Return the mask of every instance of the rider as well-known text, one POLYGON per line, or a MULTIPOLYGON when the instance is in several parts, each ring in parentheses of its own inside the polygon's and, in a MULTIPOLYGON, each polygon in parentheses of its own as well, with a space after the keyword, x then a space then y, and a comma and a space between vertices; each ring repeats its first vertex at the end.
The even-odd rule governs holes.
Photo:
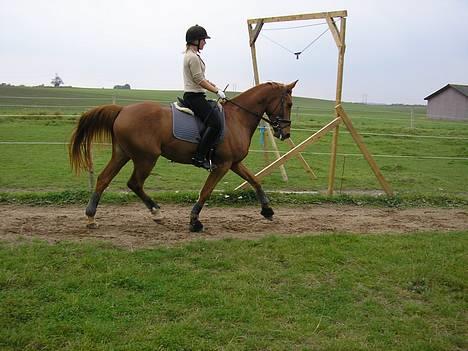
POLYGON ((184 93, 183 98, 196 115, 202 119, 206 126, 206 128, 199 142, 198 147, 192 161, 195 166, 204 168, 210 170, 211 163, 206 159, 206 155, 212 144, 219 133, 221 126, 221 116, 211 106, 206 99, 206 90, 215 93, 221 99, 226 99, 224 92, 205 78, 205 63, 198 54, 204 47, 206 43, 206 39, 210 39, 205 29, 198 24, 189 28, 186 33, 186 49, 184 57, 183 71, 184 83, 184 93))

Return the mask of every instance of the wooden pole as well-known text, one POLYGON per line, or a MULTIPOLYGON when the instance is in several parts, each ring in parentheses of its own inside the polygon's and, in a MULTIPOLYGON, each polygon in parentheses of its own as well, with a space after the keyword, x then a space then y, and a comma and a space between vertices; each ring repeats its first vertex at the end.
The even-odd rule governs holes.
POLYGON ((293 15, 281 16, 262 18, 251 19, 247 21, 249 23, 247 24, 258 23, 259 21, 263 21, 263 23, 280 22, 291 21, 302 20, 321 19, 325 19, 329 17, 347 17, 347 10, 342 10, 340 11, 325 12, 305 14, 293 15))
POLYGON ((255 84, 258 85, 259 83, 259 75, 257 62, 256 51, 255 43, 256 39, 258 36, 263 25, 263 21, 259 21, 256 26, 254 31, 253 27, 252 29, 252 24, 248 24, 250 43, 251 52, 254 75, 255 84))
POLYGON ((91 163, 90 168, 88 172, 88 185, 90 193, 91 193, 94 191, 95 181, 95 176, 93 158, 91 153, 91 163))
MULTIPOLYGON (((345 43, 346 17, 341 17, 340 26, 340 30, 338 31, 336 24, 331 17, 327 17, 326 19, 333 36, 338 49, 339 50, 338 61, 337 81, 336 88, 336 105, 341 104, 342 96, 343 78, 344 62, 345 50, 346 48, 345 43)), ((327 193, 329 196, 333 195, 336 169, 336 157, 338 144, 339 128, 338 125, 334 131, 332 140, 330 162, 329 168, 328 187, 327 193)))
POLYGON ((354 127, 351 120, 343 109, 341 103, 335 107, 336 111, 345 125, 362 153, 367 161, 378 180, 387 195, 392 196, 393 192, 390 186, 382 174, 378 166, 370 153, 364 143, 360 135, 354 127))
MULTIPOLYGON (((264 22, 261 19, 256 22, 250 22, 248 20, 248 26, 250 42, 251 53, 254 73, 255 84, 258 85, 260 81, 259 76, 255 44, 257 38, 260 32, 264 22), (253 23, 256 23, 256 27, 254 29, 252 26, 253 23)), ((272 147, 275 154, 276 158, 281 158, 274 136, 269 125, 265 125, 263 121, 261 126, 265 128, 265 132, 268 136, 268 139, 272 147)), ((284 182, 288 181, 288 177, 284 165, 279 168, 284 182)), ((268 160, 267 149, 268 147, 267 142, 267 138, 264 138, 263 148, 264 150, 264 156, 265 160, 268 160)))

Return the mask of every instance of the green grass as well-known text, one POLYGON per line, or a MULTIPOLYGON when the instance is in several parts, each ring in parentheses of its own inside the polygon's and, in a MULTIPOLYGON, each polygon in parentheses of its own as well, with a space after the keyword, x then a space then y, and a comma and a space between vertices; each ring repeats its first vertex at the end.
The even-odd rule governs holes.
POLYGON ((61 243, 53 245, 38 242, 31 244, 0 244, 0 349, 5 350, 305 350, 463 350, 467 349, 466 252, 468 237, 467 232, 446 234, 382 235, 363 236, 339 234, 292 238, 270 237, 257 241, 228 240, 213 242, 199 241, 177 247, 139 250, 132 252, 98 244, 61 243))
MULTIPOLYGON (((468 206, 468 200, 462 197, 434 195, 430 196, 413 194, 402 196, 396 196, 352 195, 342 194, 331 197, 319 194, 299 193, 282 193, 272 192, 267 194, 273 206, 280 204, 285 205, 319 204, 330 203, 345 205, 391 207, 396 208, 421 207, 433 207, 462 208, 468 206)), ((47 205, 87 204, 89 198, 89 191, 80 191, 42 192, 0 192, 0 203, 11 204, 47 205)), ((211 205, 222 206, 242 206, 259 204, 253 190, 231 192, 215 191, 207 202, 211 205)), ((179 203, 192 204, 198 199, 198 192, 190 191, 179 192, 166 191, 150 193, 159 203, 179 203)), ((119 204, 141 201, 133 192, 106 192, 101 202, 119 204)))
MULTIPOLYGON (((77 178, 71 173, 68 163, 66 146, 78 115, 89 107, 112 102, 114 94, 117 103, 126 104, 144 100, 154 100, 166 103, 173 101, 181 93, 176 91, 112 90, 104 89, 0 87, 0 104, 9 106, 0 106, 0 147, 0 192, 41 192, 80 191, 88 188, 87 174, 77 178), (17 142, 41 142, 58 144, 7 144, 17 142), (45 106, 31 108, 12 105, 45 106), (5 115, 25 113, 25 117, 5 115), (65 104, 65 108, 52 107, 65 104), (22 95, 30 98, 19 99, 22 95)), ((468 123, 426 120, 424 106, 382 106, 344 103, 345 108, 388 181, 396 193, 405 196, 419 196, 468 197, 466 188, 468 169, 468 123), (429 136, 450 137, 455 139, 427 138, 417 138, 417 136, 429 136), (392 137, 377 135, 390 133, 407 136, 392 137), (460 159, 430 159, 434 157, 452 157, 460 159), (410 122, 411 108, 414 115, 413 128, 410 122), (391 155, 408 156, 395 158, 391 155)), ((331 133, 316 143, 307 148, 303 155, 319 178, 313 181, 305 174, 299 162, 294 159, 285 164, 290 181, 284 183, 278 170, 263 181, 265 190, 327 191, 331 133)), ((343 126, 340 130, 335 185, 336 192, 366 192, 382 189, 350 136, 343 126)), ((206 178, 206 172, 186 165, 175 164, 161 158, 145 185, 150 192, 187 191, 198 191, 206 178)), ((326 124, 333 116, 333 102, 313 99, 296 98, 292 114, 293 128, 306 129, 311 131, 292 131, 292 138, 296 144, 326 124)), ((254 134, 251 151, 245 162, 254 172, 262 169, 265 165, 258 134, 254 134)), ((132 166, 130 162, 116 178, 109 188, 109 192, 121 192, 126 190, 126 183, 132 171, 132 166)), ((95 167, 98 174, 109 159, 110 147, 103 146, 94 148, 95 167)), ((229 173, 216 188, 221 191, 231 191, 242 181, 236 174, 229 173)), ((281 152, 289 150, 285 143, 277 142, 281 152)))

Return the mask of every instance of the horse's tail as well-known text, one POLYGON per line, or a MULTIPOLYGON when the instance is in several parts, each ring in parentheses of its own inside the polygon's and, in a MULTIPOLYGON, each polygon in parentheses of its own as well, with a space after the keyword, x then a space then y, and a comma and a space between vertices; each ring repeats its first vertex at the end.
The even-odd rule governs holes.
POLYGON ((81 169, 92 170, 91 141, 113 141, 113 127, 115 120, 123 107, 116 105, 103 105, 83 113, 71 137, 70 142, 68 147, 70 164, 73 171, 78 174, 81 169))

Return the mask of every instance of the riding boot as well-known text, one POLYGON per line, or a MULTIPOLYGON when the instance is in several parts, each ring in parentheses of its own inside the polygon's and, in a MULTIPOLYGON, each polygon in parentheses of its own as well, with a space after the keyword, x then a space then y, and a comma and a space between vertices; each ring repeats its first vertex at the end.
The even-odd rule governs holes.
POLYGON ((218 134, 218 130, 212 127, 208 126, 205 130, 199 142, 197 150, 192 160, 193 165, 209 170, 210 170, 214 167, 209 160, 207 160, 206 156, 214 140, 218 134))

